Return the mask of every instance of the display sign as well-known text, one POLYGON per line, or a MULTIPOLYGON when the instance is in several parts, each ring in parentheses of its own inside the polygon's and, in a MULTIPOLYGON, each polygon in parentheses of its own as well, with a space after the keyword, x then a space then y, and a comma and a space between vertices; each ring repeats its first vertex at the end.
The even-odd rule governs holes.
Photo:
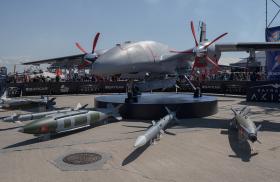
POLYGON ((21 88, 17 87, 8 87, 7 90, 7 97, 20 97, 21 95, 21 88))
MULTIPOLYGON (((266 60, 267 72, 268 80, 280 80, 280 51, 266 51, 266 60)), ((280 26, 276 27, 268 28, 266 30, 266 41, 269 42, 280 42, 280 26)))
POLYGON ((268 84, 252 86, 248 89, 247 97, 247 101, 260 102, 280 102, 280 84, 278 83, 266 83, 268 84))

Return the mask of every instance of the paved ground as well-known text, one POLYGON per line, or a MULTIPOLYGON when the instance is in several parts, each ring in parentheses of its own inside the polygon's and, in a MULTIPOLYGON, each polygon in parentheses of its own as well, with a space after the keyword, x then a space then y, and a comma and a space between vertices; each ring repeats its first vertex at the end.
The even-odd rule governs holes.
MULTIPOLYGON (((280 123, 279 119, 280 113, 279 104, 259 103, 246 103, 244 98, 226 97, 219 97, 219 111, 216 115, 205 118, 184 120, 181 125, 168 130, 177 136, 164 135, 158 143, 143 149, 134 151, 133 146, 136 137, 142 133, 130 133, 140 129, 126 126, 150 126, 148 122, 124 121, 110 124, 41 142, 31 135, 17 132, 17 124, 0 122, 0 182, 7 182, 68 181, 103 181, 173 181, 232 181, 236 182, 243 181, 280 181, 280 123), (253 144, 245 143, 242 147, 238 145, 235 133, 228 132, 228 120, 233 117, 230 107, 247 104, 252 106, 252 119, 263 126, 259 135, 262 144, 253 144), (56 159, 73 151, 95 151, 112 155, 102 169, 86 171, 62 171, 53 164, 56 159), (250 152, 250 145, 254 147, 254 152, 250 152)), ((79 101, 82 105, 88 103, 93 106, 94 96, 85 95, 77 96, 57 96, 57 106, 75 106, 79 101)), ((4 116, 12 112, 1 112, 0 116, 4 116)))

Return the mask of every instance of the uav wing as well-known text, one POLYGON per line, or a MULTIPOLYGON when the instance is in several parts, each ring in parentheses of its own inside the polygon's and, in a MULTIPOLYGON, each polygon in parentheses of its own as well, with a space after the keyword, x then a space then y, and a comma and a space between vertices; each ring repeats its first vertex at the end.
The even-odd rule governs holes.
POLYGON ((246 42, 244 43, 233 43, 217 44, 215 45, 216 49, 222 52, 228 52, 243 51, 247 51, 245 52, 252 51, 267 51, 276 50, 280 50, 280 43, 276 42, 255 42, 249 43, 251 42, 246 42))
POLYGON ((69 64, 81 64, 83 62, 84 54, 80 54, 76 55, 62 57, 54 58, 42 60, 27 62, 21 64, 25 65, 31 65, 48 64, 62 64, 60 65, 69 64))
MULTIPOLYGON (((63 66, 67 65, 71 66, 76 65, 82 65, 86 63, 84 62, 89 62, 85 60, 85 55, 87 54, 76 54, 78 55, 73 55, 69 56, 54 58, 41 60, 28 62, 22 63, 24 65, 31 65, 48 64, 52 64, 58 66, 63 66)), ((105 53, 108 49, 100 49, 95 51, 96 55, 100 56, 101 55, 105 53)))

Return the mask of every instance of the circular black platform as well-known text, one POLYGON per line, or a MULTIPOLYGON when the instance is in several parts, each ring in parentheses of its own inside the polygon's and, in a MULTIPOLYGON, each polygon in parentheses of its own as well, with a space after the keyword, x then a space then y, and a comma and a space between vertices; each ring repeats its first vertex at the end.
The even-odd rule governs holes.
POLYGON ((176 111, 178 119, 187 118, 191 118, 204 117, 212 115, 217 113, 217 98, 210 96, 203 96, 198 98, 194 98, 192 94, 174 93, 143 93, 138 99, 138 103, 125 103, 126 94, 110 95, 99 96, 95 97, 95 106, 98 108, 106 108, 109 103, 113 104, 115 106, 123 104, 120 108, 120 113, 123 118, 128 119, 133 119, 156 120, 161 118, 167 114, 165 107, 168 107, 171 111, 176 111))

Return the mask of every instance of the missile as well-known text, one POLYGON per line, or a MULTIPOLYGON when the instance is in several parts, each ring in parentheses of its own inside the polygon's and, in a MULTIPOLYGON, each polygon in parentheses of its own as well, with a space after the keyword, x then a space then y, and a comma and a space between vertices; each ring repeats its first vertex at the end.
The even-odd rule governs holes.
POLYGON ((175 112, 171 112, 167 107, 164 108, 167 110, 168 114, 161 119, 156 123, 153 120, 152 122, 152 126, 142 135, 137 138, 134 144, 134 147, 137 148, 144 146, 147 142, 151 142, 151 144, 154 140, 155 139, 159 139, 162 134, 165 133, 166 133, 165 130, 168 124, 173 120, 177 120, 175 112))
POLYGON ((254 122, 249 118, 248 113, 250 112, 250 108, 247 106, 246 106, 239 111, 239 112, 236 110, 232 108, 231 108, 235 115, 232 121, 231 125, 238 129, 239 136, 243 139, 245 140, 249 140, 253 143, 257 141, 257 142, 261 143, 260 142, 257 137, 257 134, 261 127, 261 125, 260 124, 257 128, 254 122))
POLYGON ((2 119, 4 120, 2 121, 10 122, 21 121, 25 121, 39 119, 46 116, 47 115, 51 115, 51 114, 67 112, 73 110, 71 109, 66 109, 62 110, 52 111, 43 112, 28 114, 23 114, 19 115, 15 113, 12 115, 2 119))
POLYGON ((111 111, 109 108, 107 111, 103 111, 83 110, 76 110, 63 113, 59 113, 50 115, 47 115, 46 117, 34 120, 31 122, 25 125, 21 128, 20 127, 19 132, 37 135, 51 134, 55 134, 62 133, 79 129, 91 126, 93 126, 99 122, 107 120, 110 117, 114 117, 118 119, 122 119, 117 111, 111 111))
POLYGON ((59 113, 63 113, 76 110, 84 109, 87 105, 87 104, 82 106, 80 105, 82 104, 78 103, 75 109, 71 108, 59 110, 49 111, 36 113, 26 114, 20 114, 20 115, 15 113, 10 116, 2 118, 3 121, 9 122, 13 122, 20 121, 20 122, 25 121, 39 119, 44 117, 48 115, 59 113))

